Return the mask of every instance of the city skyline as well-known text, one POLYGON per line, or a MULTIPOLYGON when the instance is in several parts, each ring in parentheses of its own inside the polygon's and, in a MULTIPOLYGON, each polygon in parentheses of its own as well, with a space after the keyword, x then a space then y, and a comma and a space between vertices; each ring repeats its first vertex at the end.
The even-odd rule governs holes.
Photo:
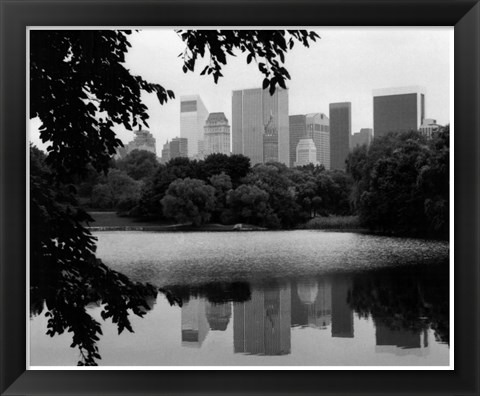
MULTIPOLYGON (((292 78, 287 84, 289 91, 289 114, 327 113, 329 102, 352 102, 352 133, 357 132, 362 128, 373 128, 373 90, 399 86, 420 85, 425 87, 428 98, 425 117, 436 119, 438 123, 444 125, 450 122, 450 94, 449 69, 451 28, 412 28, 402 27, 380 28, 344 28, 320 27, 314 29, 322 38, 310 48, 296 47, 286 55, 285 65, 292 78)), ((146 28, 131 36, 132 47, 126 57, 126 65, 132 72, 174 91, 177 98, 163 105, 159 104, 155 95, 142 93, 142 97, 149 110, 150 117, 148 129, 156 139, 156 152, 160 153, 164 142, 180 135, 179 113, 181 96, 197 94, 201 96, 206 108, 213 112, 223 112, 227 119, 231 120, 232 91, 260 87, 263 77, 254 64, 247 65, 242 54, 228 59, 222 78, 215 85, 210 76, 200 76, 201 60, 196 72, 184 74, 181 67, 182 61, 178 56, 183 50, 183 43, 172 29, 154 29, 146 28)), ((32 142, 41 148, 45 148, 38 136, 39 121, 35 119, 30 122, 32 142)), ((133 132, 116 127, 117 136, 126 144, 133 139, 133 132)))

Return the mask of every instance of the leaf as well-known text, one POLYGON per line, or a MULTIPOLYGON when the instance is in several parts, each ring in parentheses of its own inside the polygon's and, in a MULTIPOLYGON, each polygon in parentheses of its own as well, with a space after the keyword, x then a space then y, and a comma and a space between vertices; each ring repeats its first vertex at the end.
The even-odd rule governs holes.
POLYGON ((275 92, 276 88, 275 90, 275 84, 271 84, 269 90, 270 95, 273 96, 275 92))
POLYGON ((263 81, 262 85, 262 89, 266 89, 269 86, 270 82, 268 78, 265 78, 263 81))
POLYGON ((285 82, 283 78, 277 78, 277 81, 281 88, 286 89, 287 89, 286 84, 285 86, 285 82))

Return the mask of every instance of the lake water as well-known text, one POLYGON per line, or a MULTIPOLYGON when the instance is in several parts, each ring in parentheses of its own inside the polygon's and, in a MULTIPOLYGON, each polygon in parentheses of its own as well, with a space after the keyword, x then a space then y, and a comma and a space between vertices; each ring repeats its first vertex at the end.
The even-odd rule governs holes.
MULTIPOLYGON (((149 300, 150 309, 143 318, 131 316, 134 333, 125 332, 118 336, 116 326, 100 318, 101 307, 93 305, 89 312, 102 323, 103 335, 98 344, 101 357, 99 365, 116 366, 354 366, 444 366, 449 364, 449 298, 448 243, 444 242, 320 231, 296 231, 270 232, 197 232, 175 233, 149 232, 98 232, 98 256, 108 265, 136 281, 149 282, 170 292, 184 303, 172 307, 162 293, 149 300)), ((77 349, 70 348, 71 333, 50 337, 45 335, 47 318, 42 314, 30 320, 30 361, 32 366, 75 365, 79 358, 77 349)))

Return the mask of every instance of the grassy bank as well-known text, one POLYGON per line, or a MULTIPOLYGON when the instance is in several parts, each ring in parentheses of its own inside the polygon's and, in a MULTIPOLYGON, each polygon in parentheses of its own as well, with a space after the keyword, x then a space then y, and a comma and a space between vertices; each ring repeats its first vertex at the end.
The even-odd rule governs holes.
MULTIPOLYGON (((207 224, 197 227, 190 224, 178 224, 171 221, 139 221, 129 217, 123 217, 119 216, 114 212, 93 211, 88 213, 95 221, 89 224, 90 229, 94 231, 110 230, 115 231, 127 230, 152 231, 234 231, 234 225, 225 225, 214 223, 207 224)), ((263 230, 263 228, 252 225, 244 225, 243 231, 259 230, 263 230)))
MULTIPOLYGON (((92 230, 135 230, 158 231, 233 231, 234 225, 225 225, 213 223, 196 227, 189 224, 177 224, 172 221, 141 221, 128 217, 123 217, 119 216, 114 212, 93 211, 88 213, 95 221, 89 224, 92 230)), ((348 230, 363 230, 359 222, 358 216, 331 216, 327 217, 316 217, 310 220, 306 223, 298 226, 297 229, 339 230, 347 231, 348 230)), ((261 230, 261 227, 252 226, 248 226, 255 230, 261 230)))
POLYGON ((337 230, 359 230, 363 229, 360 224, 358 216, 331 216, 327 217, 316 217, 310 220, 306 223, 298 227, 300 229, 314 229, 337 230))
POLYGON ((173 224, 173 222, 161 221, 139 221, 135 219, 128 217, 122 217, 117 215, 116 212, 102 211, 88 211, 89 215, 95 220, 94 222, 89 224, 90 227, 137 227, 160 226, 168 226, 173 224))

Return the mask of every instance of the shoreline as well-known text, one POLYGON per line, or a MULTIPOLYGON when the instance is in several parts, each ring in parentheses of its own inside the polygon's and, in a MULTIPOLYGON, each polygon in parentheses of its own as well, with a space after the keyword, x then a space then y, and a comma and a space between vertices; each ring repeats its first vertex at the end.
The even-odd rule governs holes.
POLYGON ((244 223, 240 223, 233 225, 225 225, 217 223, 206 224, 196 227, 190 224, 177 224, 140 221, 136 221, 130 218, 118 216, 115 212, 94 212, 87 212, 96 220, 85 228, 92 232, 119 231, 171 232, 239 232, 262 231, 272 231, 279 232, 284 231, 305 230, 329 232, 365 234, 371 235, 404 238, 446 241, 444 239, 430 238, 426 236, 401 235, 372 230, 360 226, 353 216, 342 216, 326 218, 317 218, 317 220, 311 221, 293 228, 270 229, 254 225, 244 223))
POLYGON ((119 226, 95 226, 87 227, 88 230, 93 231, 150 231, 173 232, 234 232, 257 231, 273 231, 266 228, 246 224, 242 224, 242 228, 238 228, 234 225, 208 224, 197 227, 191 225, 179 224, 173 225, 141 225, 137 226, 133 225, 119 226))
POLYGON ((261 231, 295 231, 302 230, 319 231, 359 233, 368 233, 369 230, 362 228, 355 229, 353 228, 344 229, 340 228, 327 228, 323 229, 315 228, 303 228, 281 229, 269 229, 256 226, 244 225, 245 227, 241 229, 235 229, 234 226, 223 226, 217 227, 216 225, 212 227, 206 226, 195 227, 193 226, 178 225, 160 226, 95 226, 87 227, 88 230, 93 232, 110 231, 145 231, 174 232, 238 232, 261 231))

